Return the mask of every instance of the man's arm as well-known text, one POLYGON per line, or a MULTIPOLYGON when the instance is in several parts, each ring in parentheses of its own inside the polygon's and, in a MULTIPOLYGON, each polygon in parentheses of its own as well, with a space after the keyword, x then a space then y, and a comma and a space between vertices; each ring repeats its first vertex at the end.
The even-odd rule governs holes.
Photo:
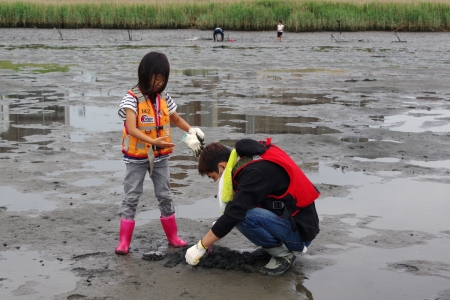
POLYGON ((257 207, 259 200, 264 199, 269 195, 272 190, 280 184, 277 179, 272 178, 271 174, 277 174, 277 167, 274 163, 262 161, 251 164, 242 170, 238 176, 239 188, 233 200, 227 206, 224 214, 220 217, 209 231, 198 243, 187 250, 185 258, 188 263, 192 265, 196 265, 209 247, 221 238, 228 234, 239 222, 245 218, 247 210, 257 207))
POLYGON ((208 230, 210 231, 201 239, 203 247, 209 248, 212 245, 217 241, 220 239, 220 238, 213 234, 212 230, 208 230))
POLYGON ((192 246, 186 251, 185 258, 187 263, 191 265, 197 265, 202 257, 210 246, 212 246, 214 242, 215 242, 220 239, 211 232, 211 229, 198 243, 193 246, 192 246))

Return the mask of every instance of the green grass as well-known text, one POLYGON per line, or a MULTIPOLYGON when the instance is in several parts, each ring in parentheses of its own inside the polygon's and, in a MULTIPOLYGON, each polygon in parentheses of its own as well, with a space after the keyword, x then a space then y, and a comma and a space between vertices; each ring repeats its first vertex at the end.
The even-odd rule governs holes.
POLYGON ((241 30, 250 31, 275 30, 277 22, 282 19, 286 31, 296 32, 311 31, 358 31, 381 30, 430 31, 450 31, 450 4, 435 2, 408 3, 402 2, 374 2, 368 3, 311 1, 307 2, 283 0, 279 1, 261 0, 252 2, 209 3, 205 4, 171 3, 158 5, 142 4, 114 4, 110 3, 90 4, 41 4, 28 2, 0 2, 0 27, 72 28, 136 29, 170 29, 193 28, 210 30, 218 26, 226 30, 241 30))

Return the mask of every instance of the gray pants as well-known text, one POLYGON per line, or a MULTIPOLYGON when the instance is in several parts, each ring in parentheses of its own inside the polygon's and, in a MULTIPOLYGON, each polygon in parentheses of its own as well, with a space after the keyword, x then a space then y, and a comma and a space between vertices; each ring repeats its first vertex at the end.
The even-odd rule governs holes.
MULTIPOLYGON (((146 174, 149 172, 149 163, 126 163, 126 173, 124 181, 124 190, 125 196, 119 211, 119 217, 130 220, 134 220, 140 197, 143 193, 143 185, 146 174)), ((170 184, 169 161, 167 158, 154 164, 153 172, 150 178, 152 179, 154 187, 155 195, 158 201, 158 208, 160 209, 162 217, 167 217, 171 215, 175 212, 170 190, 170 184)))

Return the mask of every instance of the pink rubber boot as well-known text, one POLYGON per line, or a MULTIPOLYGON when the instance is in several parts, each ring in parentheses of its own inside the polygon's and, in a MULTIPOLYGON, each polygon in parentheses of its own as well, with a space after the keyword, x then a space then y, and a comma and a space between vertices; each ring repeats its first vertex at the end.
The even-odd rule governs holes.
POLYGON ((119 244, 115 250, 115 253, 121 255, 125 255, 129 253, 129 248, 131 241, 132 236, 135 225, 135 221, 133 220, 127 220, 122 218, 121 217, 120 222, 119 244))
POLYGON ((188 244, 178 236, 177 231, 177 226, 175 216, 173 213, 171 216, 165 218, 161 217, 160 218, 161 223, 166 235, 169 242, 172 246, 177 247, 184 247, 188 244))

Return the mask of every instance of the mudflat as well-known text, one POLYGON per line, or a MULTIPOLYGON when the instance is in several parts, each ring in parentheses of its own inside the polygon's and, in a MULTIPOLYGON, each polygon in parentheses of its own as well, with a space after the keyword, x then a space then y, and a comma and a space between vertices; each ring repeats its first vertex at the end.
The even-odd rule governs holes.
MULTIPOLYGON (((276 32, 225 32, 225 42, 212 42, 212 31, 184 30, 110 30, 2 29, 0 40, 0 221, 0 298, 5 299, 392 299, 450 299, 450 224, 448 216, 450 209, 450 84, 449 33, 399 33, 379 32, 329 33, 284 33, 282 42, 275 42, 276 32), (167 55, 171 64, 171 73, 167 90, 178 106, 177 112, 192 125, 202 127, 207 142, 220 141, 231 147, 240 138, 264 139, 268 137, 288 152, 322 193, 316 203, 321 222, 321 232, 305 253, 298 253, 294 266, 281 277, 266 277, 256 271, 266 258, 235 229, 220 242, 200 267, 188 266, 182 258, 183 250, 169 247, 159 221, 159 213, 151 181, 147 179, 138 211, 130 255, 115 256, 119 227, 118 209, 122 199, 125 168, 121 155, 122 124, 117 114, 118 105, 125 92, 136 84, 138 62, 148 51, 160 51, 167 55), (244 261, 212 262, 219 255, 229 253, 244 261), (249 261, 246 253, 254 253, 249 261)), ((181 142, 183 132, 174 128, 175 151, 171 159, 171 185, 180 235, 192 245, 205 234, 220 214, 216 198, 217 185, 196 173, 197 162, 186 145, 181 142)))

